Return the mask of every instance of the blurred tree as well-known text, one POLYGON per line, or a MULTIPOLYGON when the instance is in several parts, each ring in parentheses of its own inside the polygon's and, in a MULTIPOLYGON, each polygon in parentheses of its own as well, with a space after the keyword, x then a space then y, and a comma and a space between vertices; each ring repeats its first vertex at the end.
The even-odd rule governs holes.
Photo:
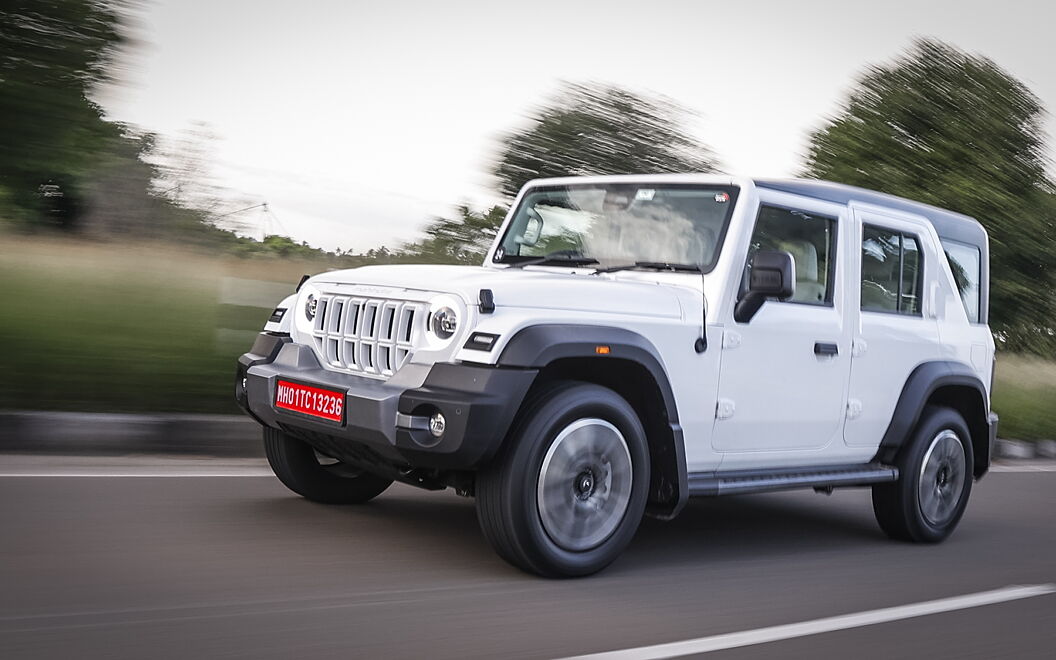
POLYGON ((529 125, 504 137, 501 151, 493 170, 503 194, 513 198, 526 181, 534 178, 573 175, 685 172, 713 172, 716 168, 712 153, 687 132, 687 120, 692 116, 685 108, 667 99, 643 97, 619 87, 597 84, 566 84, 553 101, 536 112, 529 125))
POLYGON ((479 265, 482 261, 507 213, 507 207, 496 205, 483 212, 476 212, 463 204, 457 208, 457 216, 453 218, 435 217, 424 230, 425 239, 404 246, 400 254, 401 259, 412 261, 427 261, 437 263, 471 264, 479 265))
POLYGON ((1052 330, 1056 313, 1056 197, 1045 170, 1043 108, 1031 90, 992 62, 933 40, 919 40, 910 51, 890 65, 869 67, 836 117, 812 135, 805 171, 807 176, 862 186, 944 207, 980 219, 991 237, 991 322, 1003 348, 1056 354, 1052 330))
POLYGON ((4 144, 0 154, 0 201, 6 200, 9 213, 34 222, 50 222, 66 228, 75 224, 80 213, 83 178, 94 164, 103 142, 120 135, 120 128, 103 120, 101 108, 90 99, 91 92, 101 83, 110 80, 109 67, 114 52, 127 41, 122 31, 125 3, 118 0, 5 0, 0 7, 0 143, 4 144))
POLYGON ((171 216, 175 209, 171 203, 150 194, 150 188, 156 175, 155 169, 141 158, 153 149, 154 135, 136 132, 128 126, 116 125, 123 132, 100 142, 91 169, 80 177, 81 205, 77 221, 78 229, 99 238, 113 237, 160 238, 171 216))
MULTIPOLYGON (((232 195, 219 184, 212 165, 217 160, 216 151, 217 136, 208 123, 194 120, 189 126, 178 131, 176 135, 159 138, 155 147, 144 158, 155 167, 157 174, 153 187, 153 193, 170 200, 180 207, 202 211, 205 215, 215 217, 250 203, 247 199, 232 199, 232 195)), ((246 232, 249 228, 244 218, 236 214, 226 215, 220 226, 236 231, 246 232)))

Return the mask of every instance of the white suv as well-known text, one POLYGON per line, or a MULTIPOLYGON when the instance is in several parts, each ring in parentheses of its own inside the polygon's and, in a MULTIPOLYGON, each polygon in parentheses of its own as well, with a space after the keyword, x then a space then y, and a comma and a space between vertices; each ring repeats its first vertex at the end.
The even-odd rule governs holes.
POLYGON ((862 189, 815 181, 779 181, 691 175, 659 175, 551 179, 531 182, 520 193, 482 267, 391 265, 324 273, 303 281, 296 294, 282 302, 249 353, 240 357, 235 389, 241 407, 263 425, 267 457, 282 483, 311 500, 332 503, 366 502, 396 481, 475 497, 481 528, 501 557, 524 570, 550 576, 588 575, 612 562, 629 542, 644 514, 669 520, 691 497, 803 488, 872 487, 875 516, 889 537, 937 542, 953 531, 964 511, 973 482, 988 470, 997 422, 989 407, 995 346, 988 325, 988 240, 980 223, 959 214, 862 189))

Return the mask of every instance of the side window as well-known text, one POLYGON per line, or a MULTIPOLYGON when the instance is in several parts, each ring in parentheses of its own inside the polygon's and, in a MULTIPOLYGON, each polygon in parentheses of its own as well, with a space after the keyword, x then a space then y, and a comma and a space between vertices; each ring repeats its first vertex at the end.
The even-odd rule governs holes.
POLYGON ((919 241, 916 236, 869 225, 863 225, 862 258, 861 305, 862 311, 876 311, 918 316, 922 314, 921 305, 923 285, 923 263, 919 241))
POLYGON ((981 255, 978 247, 945 239, 941 239, 945 254, 950 266, 959 293, 970 323, 979 323, 980 299, 981 255))
POLYGON ((795 263, 796 282, 794 295, 789 302, 831 306, 834 286, 836 221, 832 218, 801 211, 764 205, 760 209, 755 225, 748 257, 748 263, 757 250, 777 250, 790 252, 795 263))

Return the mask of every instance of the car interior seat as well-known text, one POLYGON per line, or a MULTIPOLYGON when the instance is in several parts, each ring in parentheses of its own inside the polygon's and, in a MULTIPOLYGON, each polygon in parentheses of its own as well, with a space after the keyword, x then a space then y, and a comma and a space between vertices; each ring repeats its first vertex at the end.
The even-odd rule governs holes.
POLYGON ((819 267, 816 247, 808 241, 802 240, 782 242, 781 248, 791 254, 795 262, 796 286, 792 301, 798 302, 819 303, 825 302, 825 283, 819 279, 819 267))

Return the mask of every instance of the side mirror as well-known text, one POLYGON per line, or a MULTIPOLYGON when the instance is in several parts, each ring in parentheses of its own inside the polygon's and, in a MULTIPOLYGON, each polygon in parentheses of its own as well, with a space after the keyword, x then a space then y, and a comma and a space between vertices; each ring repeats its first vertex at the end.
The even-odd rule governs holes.
POLYGON ((794 296, 795 286, 795 270, 794 261, 790 253, 782 251, 759 251, 752 257, 748 289, 746 293, 737 303, 734 312, 735 321, 742 323, 749 322, 767 299, 786 299, 794 296))
POLYGON ((541 237, 543 226, 543 220, 533 208, 528 211, 529 217, 522 235, 516 240, 520 245, 535 246, 541 237))

